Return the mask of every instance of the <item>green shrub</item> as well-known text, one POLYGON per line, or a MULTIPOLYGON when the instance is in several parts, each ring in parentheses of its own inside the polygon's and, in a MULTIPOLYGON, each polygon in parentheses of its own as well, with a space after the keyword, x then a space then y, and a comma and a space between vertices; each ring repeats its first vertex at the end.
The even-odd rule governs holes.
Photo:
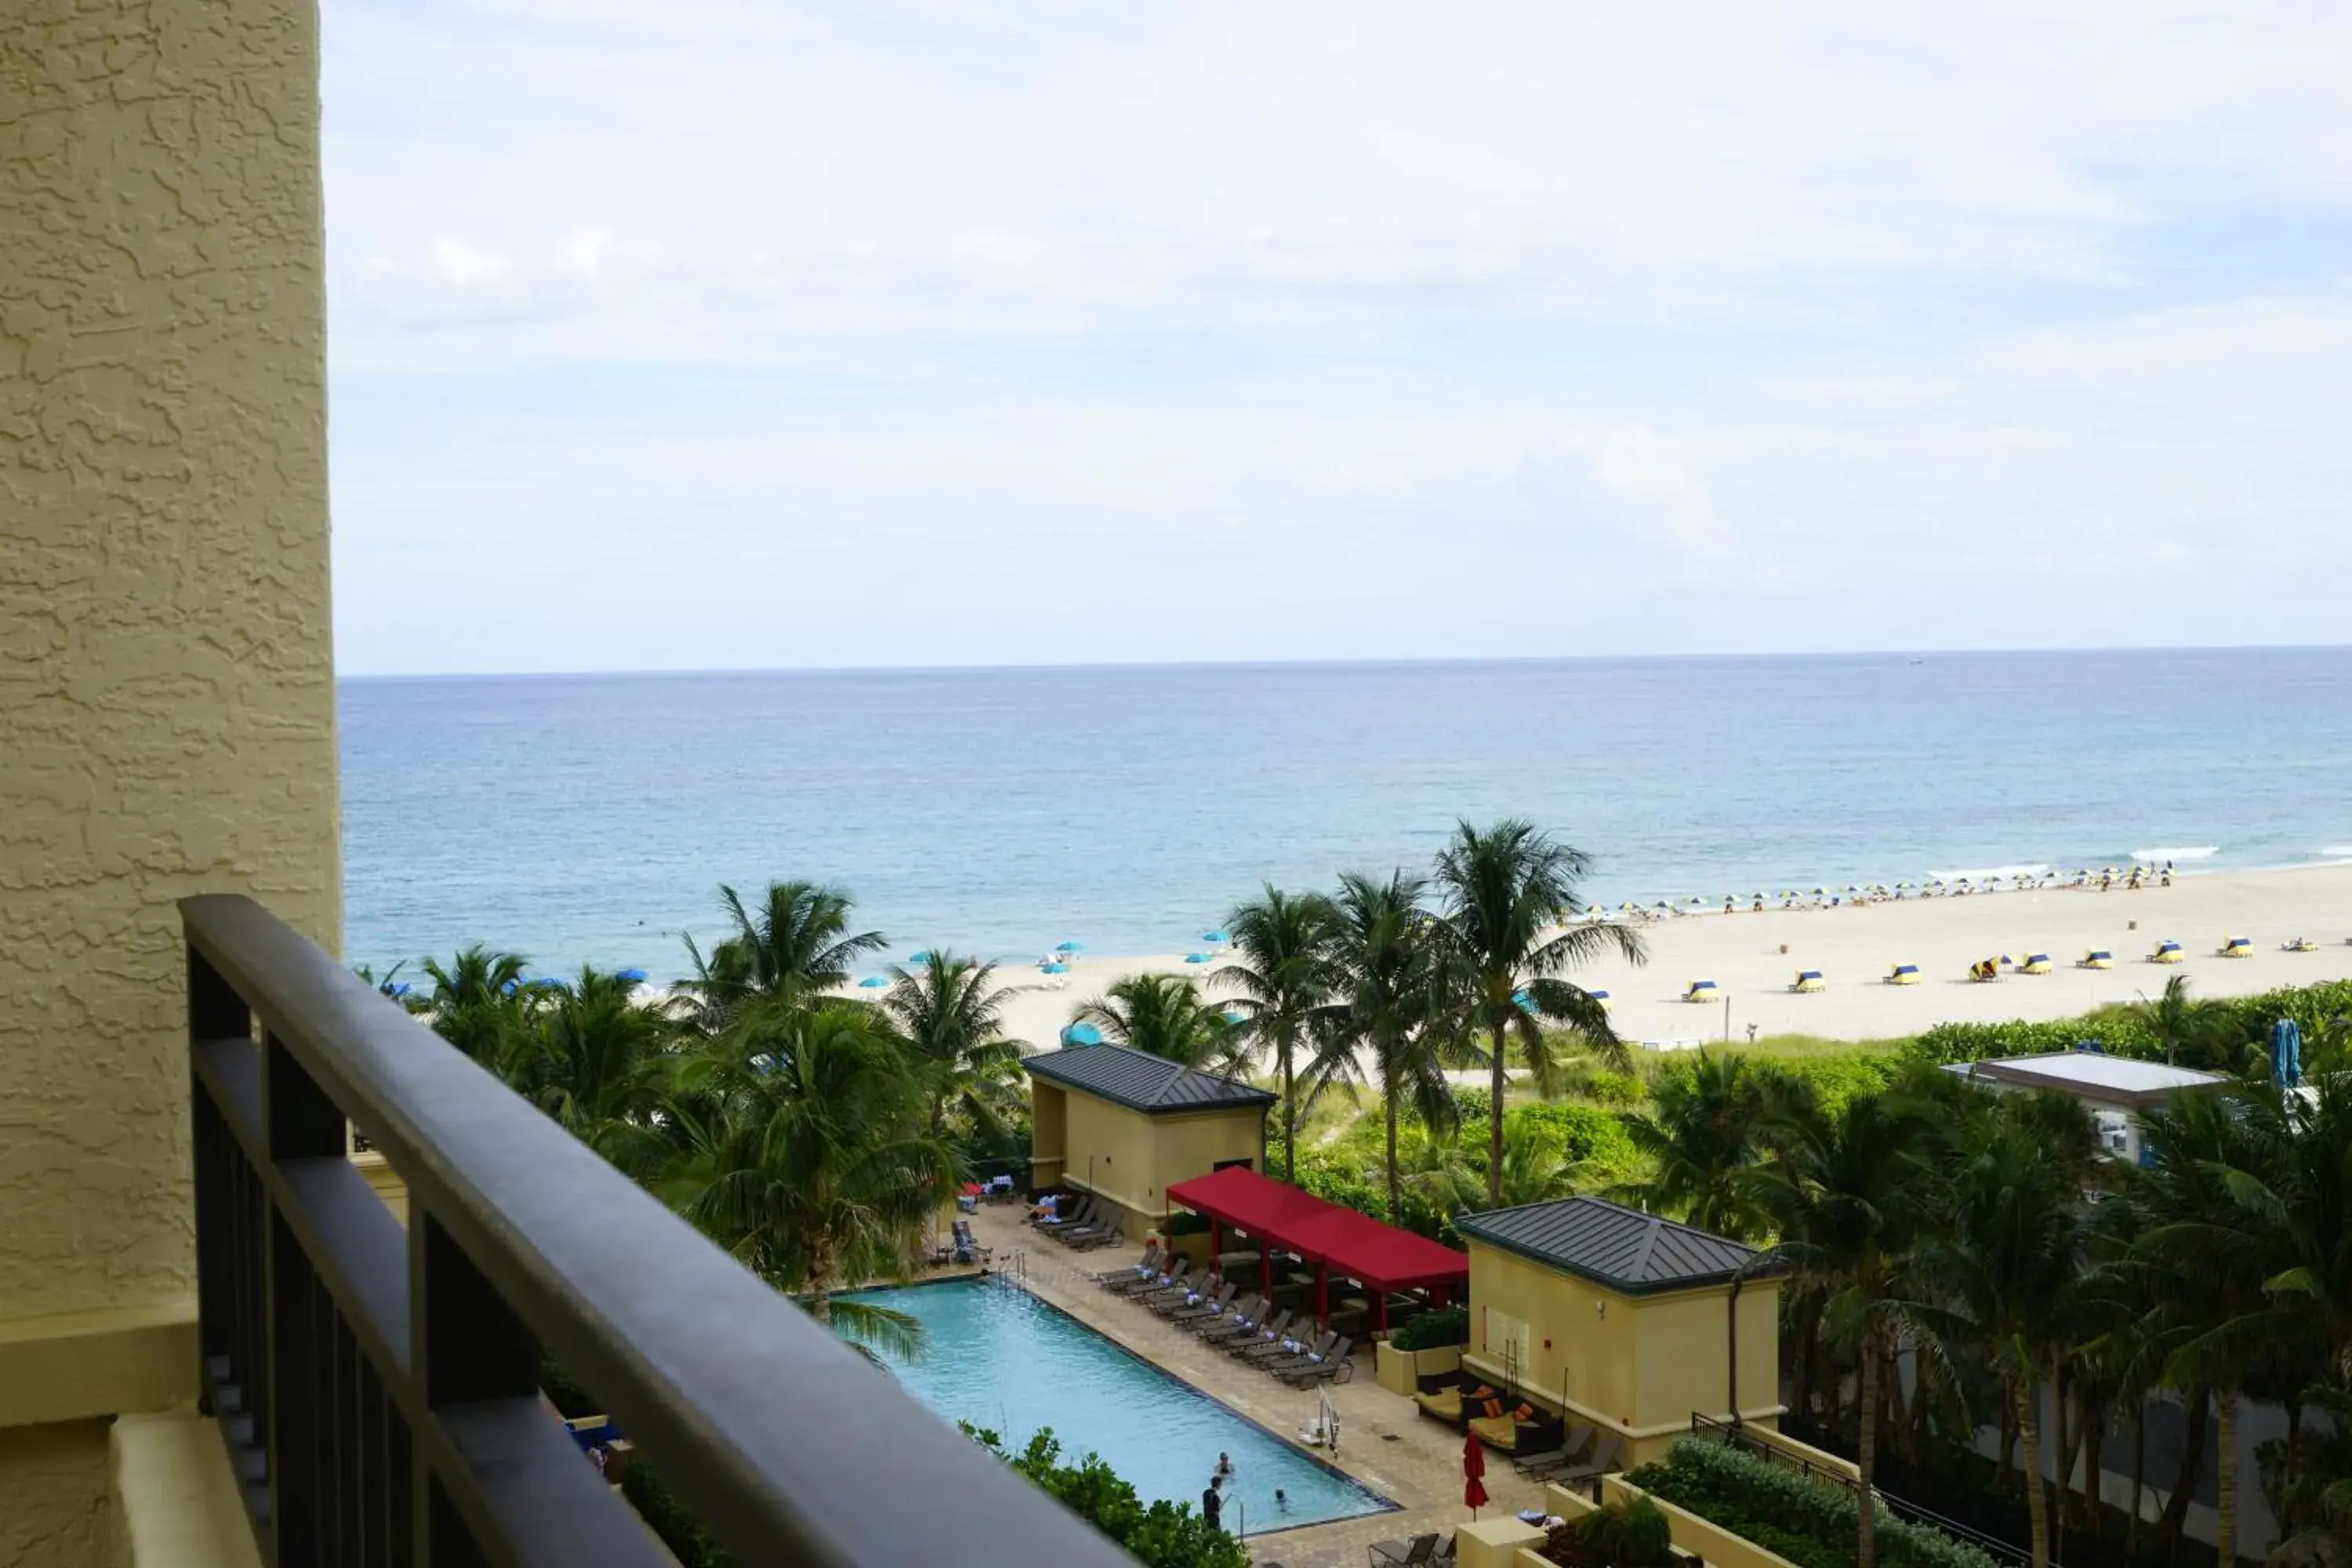
POLYGON ((1390 1344, 1399 1351, 1418 1351, 1466 1344, 1469 1316, 1467 1306, 1456 1305, 1419 1313, 1396 1329, 1390 1337, 1390 1344))
MULTIPOLYGON (((1664 1460, 1643 1466, 1627 1476, 1628 1481, 1806 1568, 1854 1568, 1860 1506, 1852 1491, 1805 1477, 1748 1451, 1688 1436, 1675 1443, 1664 1460)), ((1879 1514, 1875 1539, 1883 1568, 1995 1568, 1991 1559, 1980 1550, 1930 1529, 1879 1514)))
POLYGON ((695 1518, 640 1458, 633 1459, 622 1475, 621 1486, 625 1498, 684 1568, 732 1568, 733 1559, 706 1532, 695 1518))
POLYGON ((1075 1466, 1062 1463, 1060 1446, 1051 1428, 1038 1430, 1019 1453, 1008 1452, 997 1433, 961 1422, 962 1431, 1122 1548, 1144 1568, 1248 1568, 1247 1553, 1237 1540, 1203 1521, 1190 1505, 1158 1500, 1145 1506, 1135 1489, 1097 1456, 1090 1453, 1075 1466))
POLYGON ((1664 1568, 1675 1562, 1670 1522, 1662 1510, 1645 1497, 1599 1508, 1550 1531, 1540 1554, 1548 1561, 1575 1568, 1664 1568))
POLYGON ((1523 1125, 1540 1129, 1558 1144, 1561 1163, 1590 1165, 1597 1175, 1617 1175, 1631 1171, 1641 1161, 1619 1113, 1595 1106, 1553 1101, 1521 1104, 1506 1109, 1506 1133, 1523 1125))

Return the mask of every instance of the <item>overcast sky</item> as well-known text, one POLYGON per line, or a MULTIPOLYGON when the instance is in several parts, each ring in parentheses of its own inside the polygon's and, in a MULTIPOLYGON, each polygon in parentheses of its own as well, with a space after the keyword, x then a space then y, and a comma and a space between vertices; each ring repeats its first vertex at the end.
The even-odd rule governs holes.
POLYGON ((324 7, 338 636, 344 672, 922 665, 2341 641, 2352 518, 2352 5, 2127 1, 1801 4, 931 4, 922 0, 336 0, 324 7))

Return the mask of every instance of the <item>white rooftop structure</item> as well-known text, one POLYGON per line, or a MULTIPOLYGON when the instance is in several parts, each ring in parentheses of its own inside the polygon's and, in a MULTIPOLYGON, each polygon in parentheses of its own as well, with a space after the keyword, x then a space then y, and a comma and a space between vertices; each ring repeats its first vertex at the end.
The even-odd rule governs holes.
POLYGON ((2085 1050, 2073 1050, 1955 1065, 1948 1069, 1976 1080, 2013 1087, 2047 1089, 2070 1093, 2083 1100, 2132 1109, 2153 1107, 2177 1092, 2217 1086, 2229 1081, 2224 1075, 2085 1050))

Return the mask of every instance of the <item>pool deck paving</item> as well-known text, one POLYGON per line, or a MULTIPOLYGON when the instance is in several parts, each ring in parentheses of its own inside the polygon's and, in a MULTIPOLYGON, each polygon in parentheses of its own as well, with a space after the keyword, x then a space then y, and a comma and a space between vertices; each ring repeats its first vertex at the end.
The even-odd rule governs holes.
MULTIPOLYGON (((1260 1534, 1259 1521, 1250 1521, 1246 1541, 1254 1563, 1301 1568, 1362 1568, 1371 1542, 1433 1531, 1446 1533, 1473 1517, 1463 1502, 1463 1434, 1421 1415, 1413 1404, 1381 1388, 1372 1375, 1372 1352, 1367 1344, 1355 1356, 1352 1382, 1327 1388, 1339 1421, 1339 1453, 1299 1447, 1399 1505, 1399 1510, 1320 1525, 1260 1534)), ((1319 1414, 1317 1393, 1290 1387, 1229 1357, 1146 1310, 1099 1289, 1093 1276, 1138 1259, 1141 1248, 1130 1245, 1076 1253, 1025 1226, 1021 1207, 986 1206, 974 1218, 975 1234, 994 1253, 991 1268, 1150 1363, 1207 1393, 1289 1442, 1319 1414)), ((1516 1475, 1506 1458, 1490 1455, 1484 1480, 1490 1500, 1478 1517, 1490 1520, 1541 1505, 1542 1486, 1516 1475)))

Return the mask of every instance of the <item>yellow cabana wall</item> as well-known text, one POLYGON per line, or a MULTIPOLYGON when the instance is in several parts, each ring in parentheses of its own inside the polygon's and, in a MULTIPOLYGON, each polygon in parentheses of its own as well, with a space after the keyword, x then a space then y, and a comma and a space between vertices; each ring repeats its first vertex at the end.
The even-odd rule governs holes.
POLYGON ((1121 1206, 1129 1234, 1138 1237, 1162 1223, 1171 1210, 1166 1194, 1170 1184, 1206 1173, 1231 1161, 1246 1161, 1263 1169, 1265 1114, 1261 1106, 1246 1105, 1185 1114, 1147 1115, 1075 1089, 1034 1083, 1032 1112, 1041 1126, 1058 1119, 1061 1132, 1059 1170, 1048 1177, 1044 1160, 1033 1152, 1034 1169, 1042 1180, 1058 1180, 1080 1191, 1090 1191, 1121 1206))
MULTIPOLYGON (((1675 1436, 1688 1432, 1692 1413, 1726 1417, 1730 1285, 1643 1296, 1624 1295, 1469 1237, 1471 1334, 1465 1365, 1497 1383, 1506 1376, 1547 1404, 1562 1405, 1574 1417, 1616 1431, 1632 1445, 1624 1462, 1636 1463, 1662 1455, 1675 1436)), ((1780 1415, 1778 1354, 1779 1279, 1747 1280, 1738 1302, 1740 1415, 1748 1422, 1772 1426, 1780 1415)))

